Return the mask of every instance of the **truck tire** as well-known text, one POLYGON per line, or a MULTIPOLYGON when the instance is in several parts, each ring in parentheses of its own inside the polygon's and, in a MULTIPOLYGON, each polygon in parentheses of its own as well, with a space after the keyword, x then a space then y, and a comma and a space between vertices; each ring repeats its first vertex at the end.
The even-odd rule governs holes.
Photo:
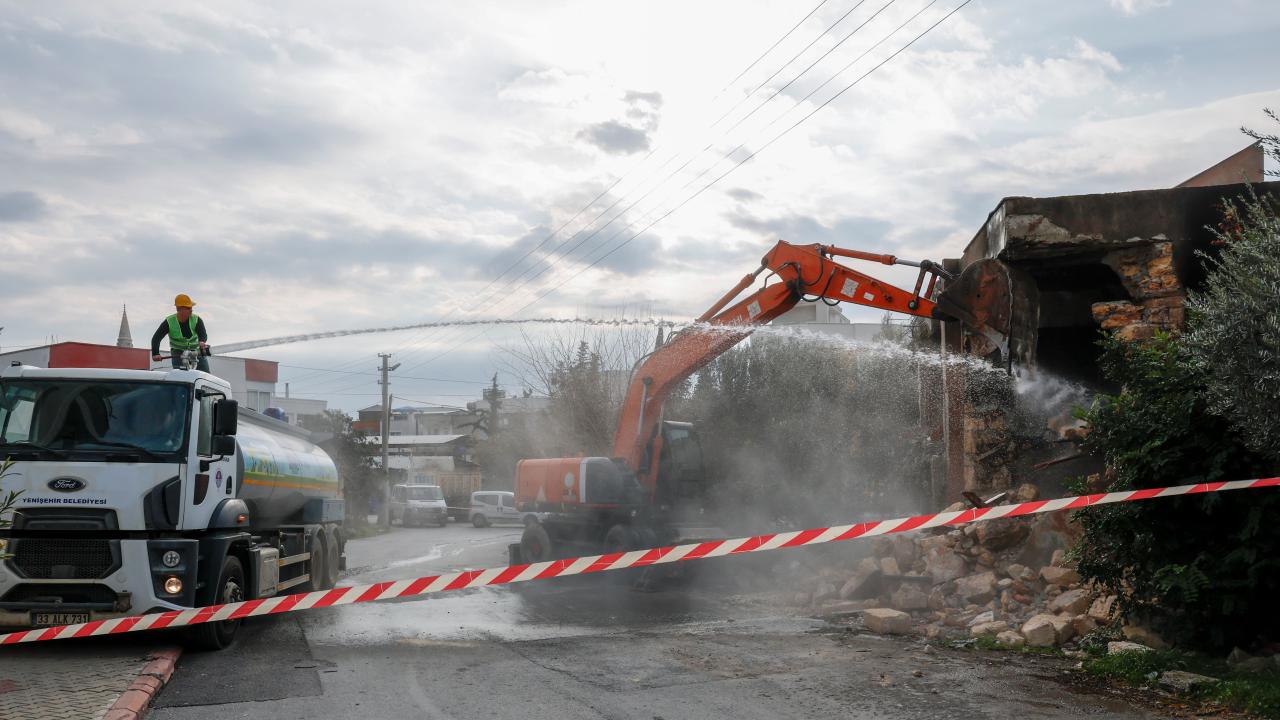
POLYGON ((299 592, 312 592, 326 588, 326 580, 325 576, 328 563, 325 544, 322 530, 308 535, 308 551, 312 554, 306 565, 310 577, 309 581, 299 586, 299 592))
POLYGON ((325 576, 324 589, 331 589, 335 586, 340 573, 340 541, 336 531, 329 530, 324 533, 326 553, 325 576))
POLYGON ((547 561, 553 559, 553 547, 551 539, 545 528, 539 523, 525 528, 520 541, 520 550, 523 563, 528 564, 547 561))
MULTIPOLYGON (((211 650, 221 650, 231 646, 242 620, 224 620, 226 621, 204 623, 190 627, 186 635, 187 644, 194 649, 211 650)), ((214 600, 216 604, 244 601, 245 576, 242 565, 236 557, 228 555, 224 560, 222 569, 219 576, 217 593, 214 600)))
POLYGON ((486 516, 481 513, 476 513, 472 518, 473 526, 477 528, 484 528, 489 526, 489 522, 486 516))

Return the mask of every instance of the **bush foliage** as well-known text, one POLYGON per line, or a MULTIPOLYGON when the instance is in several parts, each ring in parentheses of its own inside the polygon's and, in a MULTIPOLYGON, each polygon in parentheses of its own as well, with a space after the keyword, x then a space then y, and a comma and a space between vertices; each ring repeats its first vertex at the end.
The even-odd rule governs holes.
POLYGON ((1280 460, 1280 276, 1280 201, 1273 196, 1252 194, 1246 201, 1227 205, 1226 220, 1217 232, 1222 249, 1220 258, 1209 260, 1211 270, 1204 289, 1189 298, 1190 330, 1186 338, 1191 359, 1205 369, 1204 385, 1211 409, 1232 422, 1252 449, 1280 460))
MULTIPOLYGON (((1209 271, 1205 286, 1190 299, 1187 333, 1181 337, 1160 335, 1145 344, 1125 344, 1113 338, 1103 340, 1102 370, 1122 391, 1102 398, 1082 415, 1093 428, 1087 444, 1107 459, 1112 489, 1132 489, 1271 476, 1280 471, 1280 201, 1251 191, 1249 198, 1226 206, 1225 220, 1217 231, 1220 257, 1205 258, 1209 271)), ((1084 534, 1077 548, 1081 574, 1120 595, 1123 612, 1146 621, 1173 641, 1214 650, 1254 646, 1280 637, 1280 619, 1273 612, 1280 584, 1280 493, 1265 490, 1216 494, 1091 509, 1080 516, 1084 534)), ((1280 140, 1253 134, 1262 141, 1280 149, 1280 140)))
MULTIPOLYGON (((1275 637, 1280 624, 1272 609, 1280 588, 1280 524, 1273 522, 1280 510, 1280 493, 1245 491, 1095 508, 1079 515, 1084 534, 1077 548, 1080 573, 1120 595, 1123 611, 1148 622, 1172 641, 1212 648, 1252 645, 1259 637, 1275 637)), ((1104 455, 1115 475, 1109 489, 1135 489, 1256 477, 1266 463, 1246 447, 1242 437, 1225 418, 1213 413, 1204 393, 1205 370, 1190 360, 1185 344, 1165 334, 1148 343, 1135 345, 1108 338, 1101 361, 1105 373, 1125 389, 1103 399, 1084 415, 1093 428, 1087 444, 1104 455)))

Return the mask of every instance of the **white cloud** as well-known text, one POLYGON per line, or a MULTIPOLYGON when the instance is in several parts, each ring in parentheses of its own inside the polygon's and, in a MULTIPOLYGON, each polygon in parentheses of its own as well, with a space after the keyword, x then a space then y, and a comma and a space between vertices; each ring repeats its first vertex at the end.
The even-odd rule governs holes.
POLYGON ((1168 7, 1173 0, 1107 0, 1112 7, 1119 10, 1126 15, 1133 16, 1158 8, 1168 7))
MULTIPOLYGON (((819 82, 804 78, 729 134, 725 128, 829 47, 822 41, 721 125, 707 126, 835 18, 814 19, 730 91, 716 92, 799 18, 790 4, 664 1, 623 6, 574 0, 555 5, 486 0, 470 4, 234 3, 224 6, 142 0, 116 7, 50 2, 34 20, 0 4, 0 188, 23 221, 0 224, 6 269, 14 278, 5 335, 114 340, 118 305, 128 301, 137 327, 149 327, 178 289, 197 295, 219 342, 307 330, 411 322, 453 314, 477 317, 511 314, 632 235, 732 165, 719 157, 738 145, 753 151, 890 51, 891 42, 794 110, 788 109, 819 82), (566 228, 486 290, 495 277, 565 222, 566 228), (664 183, 660 182, 710 142, 714 146, 664 183), (81 308, 57 302, 70 291, 85 300, 81 308), (641 196, 647 197, 605 228, 604 223, 641 196), (601 200, 575 216, 589 201, 620 180, 601 200)), ((1262 104, 1277 104, 1263 65, 1241 67, 1232 79, 1254 83, 1246 90, 1180 89, 1175 103, 1165 94, 1197 60, 1194 42, 1168 43, 1185 61, 1166 65, 1097 29, 1116 21, 1108 8, 1069 7, 1082 21, 1023 14, 1021 3, 974 4, 711 189, 600 264, 533 304, 532 315, 572 315, 581 308, 644 303, 678 316, 694 316, 741 276, 779 235, 920 257, 954 256, 1000 196, 1170 185, 1244 143, 1234 128, 1256 121, 1262 104), (1152 81, 1150 68, 1175 68, 1152 81)), ((393 348, 415 364, 466 335, 442 332, 367 338, 262 352, 323 367, 393 348)), ((815 69, 810 77, 824 79, 924 3, 893 7, 815 69)), ((1214 27, 1211 11, 1179 5, 1169 13, 1203 13, 1182 27, 1214 27)), ((1153 29, 1143 52, 1164 53, 1161 35, 1153 29)), ((897 282, 911 281, 903 272, 874 268, 897 282)))

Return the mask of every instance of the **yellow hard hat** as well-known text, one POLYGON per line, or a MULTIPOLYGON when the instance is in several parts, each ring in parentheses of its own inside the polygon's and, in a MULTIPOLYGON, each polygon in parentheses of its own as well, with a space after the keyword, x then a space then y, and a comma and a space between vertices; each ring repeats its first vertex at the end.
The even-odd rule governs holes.
POLYGON ((178 294, 175 298, 174 303, 175 307, 185 307, 189 308, 194 307, 195 303, 187 294, 178 294))

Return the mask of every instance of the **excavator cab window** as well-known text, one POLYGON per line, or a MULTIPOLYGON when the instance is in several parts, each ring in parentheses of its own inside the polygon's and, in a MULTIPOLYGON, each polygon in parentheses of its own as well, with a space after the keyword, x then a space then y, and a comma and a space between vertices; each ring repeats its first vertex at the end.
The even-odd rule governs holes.
POLYGON ((666 421, 663 425, 663 444, 657 479, 660 502, 675 504, 678 500, 696 498, 701 494, 704 483, 703 457, 698 435, 690 423, 666 421))

